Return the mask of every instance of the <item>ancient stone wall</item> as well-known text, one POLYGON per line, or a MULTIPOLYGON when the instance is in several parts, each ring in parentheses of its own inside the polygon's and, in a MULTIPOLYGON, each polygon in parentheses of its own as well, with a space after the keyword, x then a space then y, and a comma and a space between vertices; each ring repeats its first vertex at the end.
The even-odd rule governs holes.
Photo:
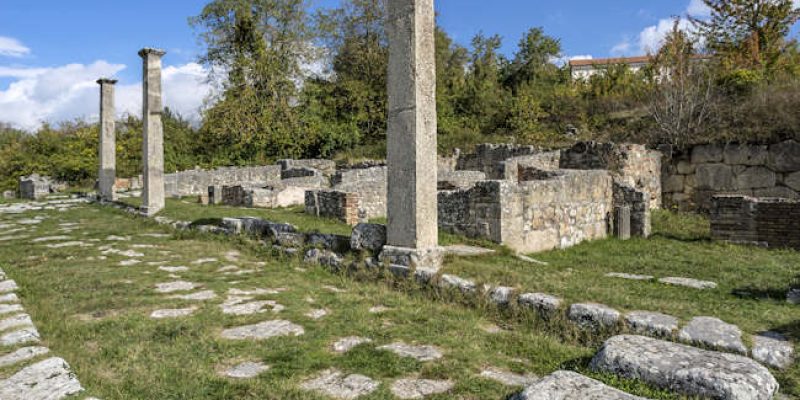
POLYGON ((33 175, 21 177, 19 180, 19 194, 21 199, 31 199, 35 200, 40 199, 48 195, 51 191, 52 182, 50 178, 45 176, 41 176, 37 174, 31 174, 33 175))
POLYGON ((624 182, 634 189, 648 193, 650 198, 649 205, 651 209, 660 208, 662 203, 661 161, 662 155, 659 151, 651 150, 642 145, 589 142, 581 142, 569 149, 561 150, 560 168, 569 169, 591 170, 595 169, 611 171, 618 181, 624 182))
POLYGON ((475 153, 460 155, 456 163, 456 170, 464 170, 485 172, 487 179, 506 179, 506 160, 516 157, 534 155, 540 152, 538 149, 532 146, 526 146, 507 144, 481 144, 476 149, 475 153))
POLYGON ((612 177, 607 171, 579 171, 561 170, 544 179, 516 183, 508 181, 486 181, 477 183, 475 187, 467 190, 443 191, 439 193, 439 224, 441 229, 473 237, 482 237, 506 245, 519 252, 533 252, 570 247, 583 241, 606 237, 609 229, 609 217, 613 206, 612 177))
POLYGON ((337 219, 350 225, 356 225, 359 221, 359 195, 356 193, 347 192, 336 190, 310 190, 305 192, 305 201, 306 213, 320 217, 332 218, 337 219))
POLYGON ((797 225, 800 220, 800 200, 794 200, 775 198, 759 198, 737 195, 719 195, 712 197, 710 212, 712 239, 738 243, 754 244, 763 246, 779 248, 786 247, 800 249, 800 230, 797 225))
POLYGON ((800 199, 800 143, 791 140, 772 145, 704 145, 696 146, 688 152, 674 154, 664 162, 662 170, 663 199, 665 208, 672 208, 687 211, 707 211, 711 208, 711 197, 718 194, 735 194, 757 197, 777 197, 791 199, 800 199))
POLYGON ((280 160, 276 163, 281 167, 281 170, 288 170, 302 168, 317 170, 322 174, 326 176, 332 176, 336 171, 336 165, 334 161, 322 159, 303 159, 301 160, 285 159, 284 160, 280 160))
POLYGON ((331 177, 332 188, 338 191, 353 193, 357 193, 359 200, 358 217, 363 221, 374 218, 387 216, 387 183, 388 179, 387 170, 387 166, 368 166, 364 168, 353 167, 338 171, 331 177))
POLYGON ((195 196, 207 193, 208 186, 232 186, 236 185, 245 186, 263 186, 281 181, 281 167, 277 165, 269 166, 243 167, 225 167, 212 170, 195 169, 164 175, 166 194, 173 197, 195 196))

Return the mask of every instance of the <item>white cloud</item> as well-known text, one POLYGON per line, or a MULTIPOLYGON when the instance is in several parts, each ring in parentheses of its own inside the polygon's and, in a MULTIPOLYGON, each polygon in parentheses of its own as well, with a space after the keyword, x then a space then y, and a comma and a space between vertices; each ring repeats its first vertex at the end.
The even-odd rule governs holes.
MULTIPOLYGON (((20 68, 0 67, 0 77, 8 77, 16 79, 4 90, 0 90, 0 121, 28 130, 34 130, 44 122, 56 122, 78 118, 96 120, 98 116, 98 99, 99 87, 95 81, 100 77, 111 77, 126 69, 125 65, 109 63, 101 60, 88 65, 80 64, 72 64, 51 68, 20 68)), ((210 91, 210 86, 206 83, 207 71, 200 64, 190 63, 185 65, 165 67, 162 73, 164 104, 189 119, 195 121, 199 120, 199 111, 210 91)), ((140 82, 129 84, 117 84, 115 101, 118 114, 130 113, 136 115, 141 114, 142 91, 140 82)))
POLYGON ((17 57, 21 57, 26 55, 30 53, 30 49, 24 45, 16 39, 8 37, 0 36, 0 56, 17 57))
POLYGON ((631 41, 627 38, 622 41, 614 46, 610 51, 611 54, 615 56, 622 56, 627 55, 631 52, 632 46, 631 41))
MULTIPOLYGON (((711 13, 711 9, 707 6, 703 0, 692 0, 686 10, 687 14, 693 17, 708 17, 711 13)), ((800 1, 800 0, 793 0, 796 2, 800 1)))

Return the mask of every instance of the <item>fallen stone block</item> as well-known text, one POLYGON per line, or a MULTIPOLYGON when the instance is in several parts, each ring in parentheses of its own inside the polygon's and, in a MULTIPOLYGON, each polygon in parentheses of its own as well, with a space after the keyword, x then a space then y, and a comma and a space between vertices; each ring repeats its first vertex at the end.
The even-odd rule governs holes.
POLYGON ((605 400, 646 400, 646 399, 628 394, 597 381, 571 371, 558 371, 529 386, 522 392, 512 397, 511 400, 605 400))
POLYGON ((454 275, 444 274, 441 278, 439 282, 440 287, 448 289, 457 289, 466 294, 474 293, 476 290, 476 284, 472 281, 455 276, 454 275))
POLYGON ((616 327, 620 319, 620 313, 616 310, 604 305, 592 303, 578 303, 571 306, 568 315, 569 319, 578 325, 583 328, 590 328, 595 329, 602 328, 606 329, 616 327))
POLYGON ((596 371, 612 373, 630 379, 637 379, 654 386, 672 391, 682 395, 731 400, 770 400, 778 390, 778 383, 768 370, 751 359, 737 355, 706 350, 670 342, 640 336, 622 335, 608 339, 591 362, 591 368, 596 371))
POLYGON ((511 302, 512 298, 516 292, 514 288, 500 286, 492 288, 489 292, 489 300, 493 303, 499 306, 507 306, 511 302))
POLYGON ((386 227, 385 225, 378 224, 360 223, 353 228, 350 241, 350 245, 353 250, 365 250, 375 252, 379 252, 386 243, 387 238, 386 227))
POLYGON ((627 314, 625 317, 626 326, 634 333, 647 336, 656 337, 667 338, 672 336, 674 332, 678 330, 678 319, 674 317, 660 313, 641 311, 634 311, 627 314))
POLYGON ((715 282, 696 280, 696 279, 677 277, 667 277, 659 279, 659 282, 666 284, 685 287, 702 290, 705 289, 713 289, 717 287, 717 285, 715 282))
POLYGON ((7 379, 0 381, 0 399, 19 400, 48 399, 62 399, 80 392, 84 390, 65 360, 58 358, 50 358, 29 366, 23 369, 7 379))
POLYGON ((753 341, 752 358, 766 365, 774 368, 783 369, 789 368, 792 364, 794 360, 794 346, 787 338, 780 334, 775 332, 764 332, 757 335, 753 336, 753 341))
POLYGON ((562 300, 554 296, 541 293, 526 293, 519 296, 518 301, 519 307, 535 310, 542 318, 547 318, 555 314, 562 304, 562 300))
POLYGON ((678 336, 680 341, 690 344, 705 346, 713 349, 733 352, 741 354, 747 354, 747 349, 742 341, 742 333, 739 327, 711 317, 694 317, 680 332, 678 336))

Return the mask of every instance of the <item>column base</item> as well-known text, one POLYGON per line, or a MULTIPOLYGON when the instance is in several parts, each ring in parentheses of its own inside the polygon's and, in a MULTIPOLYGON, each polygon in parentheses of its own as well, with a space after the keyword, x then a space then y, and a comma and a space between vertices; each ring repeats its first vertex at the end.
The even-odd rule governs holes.
POLYGON ((155 207, 141 206, 140 209, 141 214, 148 217, 152 217, 154 216, 164 208, 162 207, 155 207))
POLYGON ((378 258, 382 262, 390 265, 401 266, 412 268, 422 268, 438 270, 442 264, 445 250, 441 247, 436 247, 424 249, 419 249, 393 246, 385 245, 382 250, 378 258))

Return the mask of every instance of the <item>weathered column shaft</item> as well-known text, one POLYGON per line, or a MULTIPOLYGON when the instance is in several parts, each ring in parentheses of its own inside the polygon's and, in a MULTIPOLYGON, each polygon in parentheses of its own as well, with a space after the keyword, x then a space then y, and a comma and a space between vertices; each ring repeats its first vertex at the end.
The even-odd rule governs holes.
POLYGON ((100 111, 99 156, 98 187, 98 197, 102 200, 107 201, 111 201, 115 200, 116 161, 115 128, 115 111, 114 86, 117 81, 110 79, 101 79, 96 82, 100 85, 100 111))
POLYGON ((388 4, 388 24, 387 28, 389 40, 387 157, 388 165, 388 214, 387 245, 422 250, 434 248, 438 246, 437 189, 437 121, 435 91, 436 76, 435 67, 435 20, 433 0, 390 0, 388 4))
POLYGON ((146 215, 154 215, 164 208, 165 201, 163 140, 163 129, 161 117, 163 109, 161 87, 161 57, 166 53, 162 50, 146 48, 138 52, 143 60, 143 175, 142 210, 146 215))

